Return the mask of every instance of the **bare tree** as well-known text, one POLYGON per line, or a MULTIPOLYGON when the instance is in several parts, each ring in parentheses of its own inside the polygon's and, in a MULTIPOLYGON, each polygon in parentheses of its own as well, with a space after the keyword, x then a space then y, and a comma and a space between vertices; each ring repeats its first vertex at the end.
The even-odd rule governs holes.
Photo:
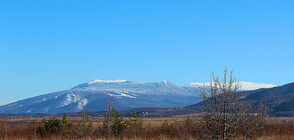
POLYGON ((261 132, 262 132, 263 129, 266 123, 266 119, 265 121, 266 115, 266 102, 263 101, 262 100, 258 106, 254 106, 250 104, 246 104, 248 105, 243 104, 240 114, 238 116, 240 121, 239 122, 239 132, 243 135, 244 139, 251 138, 255 135, 261 132))
POLYGON ((241 87, 241 83, 236 81, 233 76, 233 72, 231 71, 229 77, 227 73, 227 67, 224 70, 224 77, 220 79, 220 78, 213 73, 211 73, 210 85, 208 86, 204 84, 201 91, 201 95, 203 107, 203 118, 201 121, 202 130, 205 131, 205 135, 203 136, 205 139, 209 139, 226 140, 234 136, 240 131, 244 137, 252 135, 254 131, 261 129, 263 125, 265 114, 264 110, 265 106, 259 107, 258 109, 241 101, 242 93, 239 91, 241 87))
POLYGON ((219 76, 216 76, 213 72, 211 75, 210 86, 208 87, 204 85, 201 92, 201 97, 203 101, 204 113, 202 122, 204 129, 206 132, 206 138, 215 139, 228 139, 236 134, 236 129, 235 129, 238 125, 238 118, 237 116, 240 110, 240 105, 237 101, 242 95, 237 93, 241 86, 240 82, 236 82, 235 78, 233 78, 233 72, 230 73, 229 79, 227 79, 227 70, 225 67, 224 73, 224 77, 220 81, 219 76))

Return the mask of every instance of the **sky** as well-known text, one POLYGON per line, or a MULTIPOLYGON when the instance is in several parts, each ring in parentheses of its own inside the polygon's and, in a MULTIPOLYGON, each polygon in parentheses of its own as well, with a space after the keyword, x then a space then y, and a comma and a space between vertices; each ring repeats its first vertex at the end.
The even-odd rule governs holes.
POLYGON ((207 82, 212 71, 221 74, 225 66, 230 70, 234 70, 234 75, 239 81, 243 81, 281 85, 294 81, 294 67, 293 63, 294 45, 294 0, 248 0, 244 1, 228 0, 187 0, 183 1, 177 0, 89 0, 85 1, 71 0, 0 0, 0 104, 23 99, 47 93, 68 89, 75 86, 95 79, 110 80, 121 79, 140 82, 158 82, 166 80, 179 85, 183 85, 192 82, 207 82))

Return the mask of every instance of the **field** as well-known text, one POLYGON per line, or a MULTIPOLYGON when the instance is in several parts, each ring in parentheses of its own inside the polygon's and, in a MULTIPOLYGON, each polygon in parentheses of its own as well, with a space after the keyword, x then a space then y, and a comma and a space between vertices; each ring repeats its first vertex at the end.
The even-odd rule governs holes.
MULTIPOLYGON (((160 127, 165 120, 166 120, 174 124, 177 123, 181 123, 185 121, 187 119, 188 115, 176 115, 178 116, 168 117, 163 117, 145 118, 141 118, 143 122, 144 125, 148 125, 149 123, 153 126, 156 127, 160 127)), ((8 122, 8 123, 13 125, 22 124, 27 124, 31 122, 34 122, 39 123, 44 119, 48 119, 51 117, 27 117, 29 118, 25 118, 13 119, 14 118, 6 119, 2 119, 2 121, 8 122)), ((104 118, 102 117, 91 117, 91 121, 93 122, 93 125, 98 126, 103 124, 104 118)), ((68 120, 72 122, 78 122, 82 119, 79 117, 67 117, 68 120)), ((199 119, 200 115, 201 114, 190 114, 189 116, 195 120, 195 121, 199 119)), ((62 117, 55 117, 58 119, 62 119, 62 117)), ((124 118, 127 119, 129 118, 124 118)))
MULTIPOLYGON (((54 133, 47 132, 42 126, 42 119, 48 120, 52 117, 39 118, 39 117, 22 118, 14 119, 11 118, 1 119, 0 132, 1 139, 104 139, 108 138, 113 139, 197 139, 197 136, 204 132, 199 131, 199 126, 197 126, 197 122, 201 119, 200 114, 190 114, 189 116, 193 123, 193 125, 188 127, 186 122, 188 115, 181 115, 165 118, 139 118, 143 126, 142 130, 130 128, 126 129, 118 136, 112 135, 108 137, 103 134, 100 129, 103 125, 104 117, 89 117, 92 123, 92 132, 88 134, 83 136, 79 135, 77 131, 81 131, 79 127, 78 127, 82 119, 81 117, 68 117, 67 120, 73 123, 73 127, 67 135, 58 132, 54 133), (166 121, 169 124, 165 125, 166 121)), ((281 139, 283 140, 294 139, 294 118, 290 117, 276 118, 271 117, 266 119, 267 124, 265 125, 264 129, 254 136, 246 139, 252 139, 261 140, 265 139, 274 140, 281 139)), ((242 135, 237 135, 230 139, 244 139, 242 135)), ((130 121, 135 119, 125 118, 123 119, 130 121)), ((57 117, 57 119, 61 120, 61 117, 57 117)))

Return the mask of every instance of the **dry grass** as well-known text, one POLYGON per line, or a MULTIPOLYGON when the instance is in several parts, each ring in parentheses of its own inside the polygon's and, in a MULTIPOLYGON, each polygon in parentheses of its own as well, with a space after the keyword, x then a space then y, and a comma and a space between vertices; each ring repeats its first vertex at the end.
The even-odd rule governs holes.
MULTIPOLYGON (((112 136, 113 139, 148 139, 152 140, 159 139, 165 140, 166 139, 192 139, 197 137, 197 131, 188 133, 184 125, 188 115, 179 115, 174 117, 164 118, 142 118, 143 123, 144 127, 151 123, 152 130, 147 131, 139 136, 134 137, 131 130, 126 130, 122 135, 118 137, 112 136), (174 125, 166 132, 163 132, 161 129, 162 123, 166 120, 174 125)), ((44 118, 34 118, 12 119, 2 119, 0 122, 0 139, 51 139, 82 139, 77 137, 73 133, 69 136, 65 137, 60 135, 51 135, 45 132, 41 127, 40 122, 44 119, 48 119, 48 117, 44 118), (29 124, 34 121, 37 125, 32 128, 29 124)), ((294 118, 288 117, 282 118, 267 118, 267 126, 257 135, 250 139, 259 140, 289 140, 294 139, 294 118)), ((104 139, 104 138, 99 131, 98 126, 102 125, 104 118, 98 117, 92 117, 91 119, 93 122, 93 134, 86 139, 104 139)), ((194 122, 201 118, 199 114, 189 114, 190 118, 195 121, 194 122)), ((68 120, 72 121, 75 124, 82 119, 78 117, 68 117, 68 120)), ((241 136, 237 136, 231 139, 240 140, 244 138, 241 136)), ((193 131, 199 129, 195 123, 193 131)), ((128 120, 130 118, 124 118, 128 120)))
MULTIPOLYGON (((164 121, 166 120, 172 123, 184 122, 187 119, 188 115, 178 115, 176 116, 165 118, 158 117, 154 118, 142 118, 143 123, 144 125, 148 125, 149 123, 153 126, 157 127, 161 126, 164 121)), ((18 124, 25 123, 33 122, 33 121, 37 122, 37 123, 42 121, 44 119, 48 119, 51 117, 29 117, 29 118, 11 119, 2 119, 2 121, 18 124)), ((98 126, 103 124, 104 118, 102 117, 91 117, 92 122, 93 120, 93 125, 98 126)), ((74 123, 79 121, 82 119, 79 117, 67 117, 67 119, 74 123)), ((200 119, 200 114, 196 114, 196 113, 194 114, 190 114, 189 116, 195 120, 200 119)), ((62 119, 62 117, 57 117, 58 119, 62 119)), ((126 119, 128 119, 127 117, 126 119)))

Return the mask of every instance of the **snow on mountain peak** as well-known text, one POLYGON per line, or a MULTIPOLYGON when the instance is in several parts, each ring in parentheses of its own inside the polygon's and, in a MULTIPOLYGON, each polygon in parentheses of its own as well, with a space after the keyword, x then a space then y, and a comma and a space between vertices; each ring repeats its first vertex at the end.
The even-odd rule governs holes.
MULTIPOLYGON (((261 83, 257 83, 249 82, 242 81, 238 82, 241 84, 241 90, 254 90, 262 88, 270 88, 275 87, 278 85, 268 84, 261 83)), ((202 87, 203 85, 206 86, 210 86, 210 82, 201 83, 193 82, 188 84, 187 85, 187 86, 198 87, 202 87)))
POLYGON ((95 80, 88 82, 88 84, 101 83, 113 83, 122 82, 126 82, 126 80, 101 80, 95 79, 95 80))
POLYGON ((166 85, 168 82, 169 81, 163 80, 162 82, 166 85))
POLYGON ((277 87, 277 85, 269 84, 259 83, 255 83, 242 81, 240 82, 242 86, 241 89, 248 90, 253 90, 261 88, 268 88, 277 87))

